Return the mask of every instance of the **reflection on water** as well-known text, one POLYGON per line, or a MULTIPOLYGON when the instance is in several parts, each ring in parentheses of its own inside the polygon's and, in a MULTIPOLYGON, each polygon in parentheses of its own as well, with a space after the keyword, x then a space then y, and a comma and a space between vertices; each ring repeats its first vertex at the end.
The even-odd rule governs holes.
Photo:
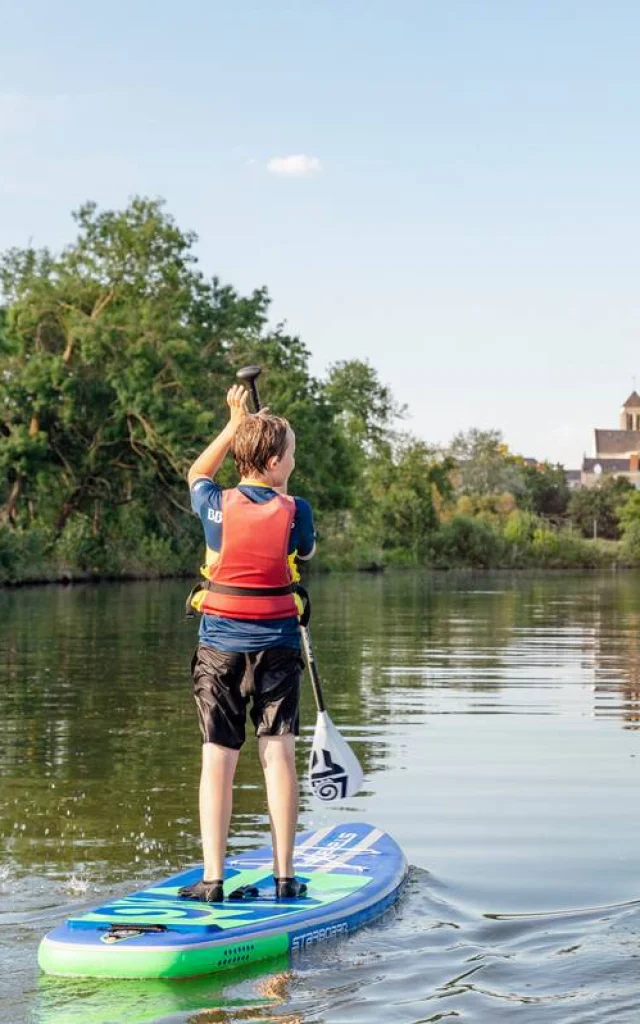
MULTIPOLYGON (((106 983, 38 978, 35 956, 39 937, 66 916, 198 859, 197 790, 199 740, 187 673, 196 626, 183 618, 183 582, 0 591, 0 844, 0 956, 3 1022, 187 1022, 233 1021, 420 1022, 452 1019, 492 1023, 509 1020, 567 1023, 640 1020, 636 962, 640 947, 640 825, 637 811, 640 776, 640 579, 637 575, 434 576, 400 575, 314 579, 314 634, 332 715, 356 750, 367 772, 365 793, 343 808, 324 808, 303 795, 302 823, 306 828, 359 817, 388 829, 403 846, 413 867, 405 898, 382 922, 344 943, 310 951, 295 961, 192 982, 106 983)), ((267 827, 263 789, 252 742, 240 762, 232 841, 237 849, 259 844, 267 827)), ((311 692, 305 688, 300 765, 303 773, 314 716, 311 692)))
MULTIPOLYGON (((265 1013, 278 1008, 287 1000, 291 979, 288 957, 270 961, 268 974, 261 965, 252 965, 241 970, 225 973, 222 979, 202 978, 180 983, 172 980, 118 981, 109 982, 87 979, 41 977, 38 982, 37 1001, 37 1019, 63 1024, 104 1024, 108 1021, 118 1022, 135 1021, 139 1024, 166 1019, 188 1020, 190 1024, 201 1024, 239 1020, 269 1020, 265 1013)), ((277 1019, 294 1021, 293 1016, 277 1019)))

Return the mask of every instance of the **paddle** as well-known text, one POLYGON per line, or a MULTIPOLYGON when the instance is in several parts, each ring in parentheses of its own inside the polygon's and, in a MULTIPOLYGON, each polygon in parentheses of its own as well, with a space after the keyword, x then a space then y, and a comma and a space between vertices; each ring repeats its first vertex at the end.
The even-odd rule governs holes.
MULTIPOLYGON (((308 627, 300 624, 300 632, 318 714, 313 738, 309 764, 309 780, 312 792, 320 801, 329 802, 349 797, 357 793, 363 783, 363 771, 355 755, 333 723, 325 707, 320 678, 308 627)), ((253 365, 238 370, 237 377, 249 389, 256 412, 262 407, 255 381, 261 372, 261 367, 253 365)))

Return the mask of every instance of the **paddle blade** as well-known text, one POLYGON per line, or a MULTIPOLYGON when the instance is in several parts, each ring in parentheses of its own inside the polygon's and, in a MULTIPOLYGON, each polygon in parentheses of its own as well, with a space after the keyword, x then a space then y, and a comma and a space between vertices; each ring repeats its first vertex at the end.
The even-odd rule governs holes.
POLYGON ((318 714, 313 740, 309 766, 309 780, 314 797, 324 802, 330 802, 349 797, 357 793, 363 783, 363 773, 360 765, 352 750, 335 727, 328 714, 325 710, 318 714))

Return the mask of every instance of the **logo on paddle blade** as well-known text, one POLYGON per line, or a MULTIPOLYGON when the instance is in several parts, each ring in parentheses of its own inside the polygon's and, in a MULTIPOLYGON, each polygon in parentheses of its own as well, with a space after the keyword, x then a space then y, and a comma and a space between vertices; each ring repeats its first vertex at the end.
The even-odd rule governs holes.
POLYGON ((348 783, 348 775, 343 766, 333 761, 329 750, 322 748, 322 759, 325 764, 321 764, 317 752, 313 750, 310 778, 312 788, 316 797, 327 802, 342 798, 346 795, 348 783))

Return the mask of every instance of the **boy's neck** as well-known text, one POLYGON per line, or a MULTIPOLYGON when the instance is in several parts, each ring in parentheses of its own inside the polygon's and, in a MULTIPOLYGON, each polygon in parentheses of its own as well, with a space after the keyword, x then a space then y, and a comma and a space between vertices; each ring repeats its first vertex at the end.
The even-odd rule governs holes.
POLYGON ((271 482, 258 472, 254 472, 241 477, 240 481, 240 485, 257 485, 271 487, 271 482))
POLYGON ((260 486, 270 488, 279 493, 286 494, 287 492, 287 488, 286 484, 282 485, 276 485, 269 479, 261 474, 256 472, 246 476, 243 476, 239 482, 239 486, 260 486))

